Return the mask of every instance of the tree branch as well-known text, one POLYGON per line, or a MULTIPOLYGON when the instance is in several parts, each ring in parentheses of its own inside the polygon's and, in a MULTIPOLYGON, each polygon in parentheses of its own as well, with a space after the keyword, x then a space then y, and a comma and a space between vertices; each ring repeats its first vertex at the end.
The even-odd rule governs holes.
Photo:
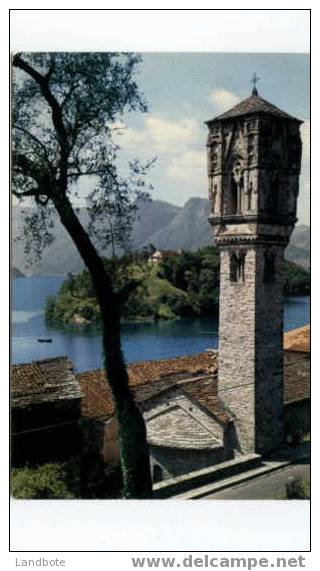
POLYGON ((67 182, 67 162, 70 150, 69 151, 68 138, 68 134, 63 121, 62 109, 57 100, 50 90, 49 85, 50 74, 43 76, 29 64, 25 60, 24 61, 18 53, 13 58, 13 66, 18 67, 34 79, 39 86, 42 94, 51 109, 52 115, 52 119, 57 135, 61 151, 60 177, 62 189, 66 192, 67 182))
POLYGON ((49 174, 45 173, 41 168, 28 158, 26 154, 14 153, 13 156, 14 162, 16 167, 20 168, 23 174, 28 177, 34 180, 38 185, 41 190, 41 194, 49 195, 49 190, 52 186, 52 182, 49 174), (44 193, 41 189, 45 189, 44 193))
POLYGON ((41 156, 43 155, 37 155, 41 158, 45 158, 46 162, 50 169, 51 171, 52 169, 52 165, 48 157, 47 149, 45 145, 33 134, 26 129, 20 126, 14 126, 13 128, 23 133, 28 137, 34 141, 38 146, 40 146, 44 153, 44 157, 41 156))
POLYGON ((26 191, 24 191, 20 192, 14 189, 12 191, 14 195, 18 198, 31 197, 35 197, 39 195, 40 191, 38 188, 33 188, 26 191))
POLYGON ((69 200, 66 196, 61 197, 54 196, 52 199, 63 225, 66 229, 76 246, 84 262, 92 276, 97 295, 102 308, 106 308, 106 302, 110 303, 108 309, 111 314, 112 302, 114 295, 111 282, 105 270, 102 259, 98 253, 90 238, 77 217, 69 200))
MULTIPOLYGON (((70 173, 69 172, 67 176, 68 178, 75 177, 85 176, 94 175, 104 174, 106 169, 91 170, 89 169, 88 171, 84 172, 80 170, 78 170, 78 172, 70 173)), ((79 168, 74 165, 69 165, 70 168, 79 168)))

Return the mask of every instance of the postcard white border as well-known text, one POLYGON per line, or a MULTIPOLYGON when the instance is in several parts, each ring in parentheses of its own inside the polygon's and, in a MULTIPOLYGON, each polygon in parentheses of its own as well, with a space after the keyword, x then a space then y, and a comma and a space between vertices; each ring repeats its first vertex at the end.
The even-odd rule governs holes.
MULTIPOLYGON (((304 551, 309 549, 309 502, 225 502, 221 501, 182 503, 172 501, 158 502, 86 502, 82 501, 58 502, 13 502, 11 508, 11 549, 22 551, 116 550, 123 551, 163 550, 242 551, 304 551)), ((12 10, 11 15, 11 50, 81 50, 85 51, 104 50, 160 51, 297 52, 309 52, 309 10, 123 10, 51 10, 12 10)))

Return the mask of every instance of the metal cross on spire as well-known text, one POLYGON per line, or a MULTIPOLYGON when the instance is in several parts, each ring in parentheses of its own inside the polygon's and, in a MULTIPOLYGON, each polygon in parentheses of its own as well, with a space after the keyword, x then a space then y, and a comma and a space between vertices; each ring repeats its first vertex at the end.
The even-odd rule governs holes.
POLYGON ((256 86, 257 82, 262 78, 260 76, 259 78, 256 72, 254 72, 251 80, 250 81, 253 85, 252 95, 258 96, 258 91, 256 86))

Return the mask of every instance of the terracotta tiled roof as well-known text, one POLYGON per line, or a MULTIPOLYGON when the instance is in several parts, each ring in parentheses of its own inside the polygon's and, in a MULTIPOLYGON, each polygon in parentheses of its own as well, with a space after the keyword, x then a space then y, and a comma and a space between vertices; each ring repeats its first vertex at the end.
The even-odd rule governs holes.
POLYGON ((301 352, 305 352, 310 353, 310 325, 306 325, 297 329, 292 330, 284 334, 284 349, 287 350, 301 352))
POLYGON ((81 398, 80 387, 72 370, 72 366, 69 360, 65 357, 59 357, 50 359, 12 366, 11 377, 11 399, 13 407, 22 407, 38 403, 67 399, 81 398))
MULTIPOLYGON (((223 422, 227 422, 230 418, 219 400, 217 395, 218 383, 217 375, 218 369, 217 353, 207 352, 197 355, 157 361, 147 361, 133 364, 128 366, 130 384, 137 402, 142 403, 162 392, 178 385, 183 391, 223 422)), ((77 378, 83 391, 82 412, 85 417, 99 419, 106 419, 113 415, 114 409, 111 391, 105 380, 105 374, 102 370, 78 374, 77 378)), ((285 351, 284 372, 284 404, 309 398, 310 394, 309 361, 307 349, 303 349, 301 345, 293 345, 294 349, 285 351), (301 359, 299 352, 306 352, 305 359, 301 359)), ((284 334, 284 347, 287 349, 287 339, 306 338, 306 333, 310 328, 309 326, 284 334)))
POLYGON ((283 111, 277 107, 259 96, 255 95, 251 95, 251 96, 244 100, 226 112, 207 122, 207 124, 213 123, 213 122, 246 115, 260 113, 271 115, 287 119, 289 119, 301 122, 299 120, 283 111))
POLYGON ((194 374, 192 375, 183 373, 180 375, 174 375, 134 388, 133 391, 135 398, 138 403, 143 403, 164 392, 166 392, 173 387, 177 387, 184 392, 187 396, 196 401, 204 408, 210 412, 222 423, 230 421, 230 415, 226 412, 218 398, 218 391, 217 374, 208 373, 194 374))
MULTIPOLYGON (((187 379, 195 379, 201 375, 214 374, 217 370, 217 365, 216 354, 212 352, 207 352, 201 354, 166 360, 148 361, 132 364, 128 366, 129 382, 138 401, 141 402, 170 387, 176 385, 179 381, 187 379)), ((106 418, 112 415, 114 410, 114 406, 111 391, 107 384, 104 370, 97 370, 78 374, 77 379, 82 389, 83 393, 82 407, 83 415, 90 418, 106 418)))
POLYGON ((84 417, 95 419, 105 419, 111 417, 114 412, 114 405, 111 390, 106 381, 105 370, 95 370, 78 374, 77 379, 80 385, 83 394, 82 403, 82 413, 84 417))
MULTIPOLYGON (((13 406, 24 406, 34 403, 64 399, 79 398, 82 394, 82 411, 85 418, 106 419, 113 415, 114 407, 111 391, 106 382, 104 370, 89 371, 75 376, 70 363, 65 356, 21 365, 14 365, 12 369, 11 390, 13 406)), ((214 414, 223 422, 229 418, 218 400, 217 393, 217 373, 218 369, 217 354, 210 351, 196 355, 156 361, 146 361, 129 365, 129 381, 137 401, 142 403, 153 396, 174 386, 178 386, 201 405, 214 414)), ((284 402, 288 403, 310 397, 309 371, 310 331, 309 325, 285 334, 284 339, 285 356, 284 393, 284 402)))
POLYGON ((167 375, 187 373, 193 374, 210 373, 217 371, 216 355, 212 350, 204 353, 188 356, 178 357, 173 359, 145 361, 132 364, 128 366, 129 377, 131 386, 135 386, 144 384, 149 381, 158 379, 167 375))

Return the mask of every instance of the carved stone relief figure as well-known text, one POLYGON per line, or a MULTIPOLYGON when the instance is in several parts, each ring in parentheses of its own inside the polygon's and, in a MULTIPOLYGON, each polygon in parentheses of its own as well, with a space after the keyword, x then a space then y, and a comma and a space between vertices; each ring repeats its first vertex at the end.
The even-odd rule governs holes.
POLYGON ((210 181, 209 196, 211 208, 211 212, 212 214, 216 213, 217 202, 217 198, 218 190, 217 184, 214 184, 212 178, 210 181))
POLYGON ((223 138, 224 146, 224 159, 225 161, 228 155, 229 155, 231 144, 233 132, 233 130, 229 128, 225 128, 224 131, 224 140, 223 138))
POLYGON ((233 186, 231 184, 232 192, 237 194, 233 197, 234 213, 240 214, 242 210, 243 190, 243 162, 241 158, 238 158, 235 162, 232 171, 232 181, 234 181, 233 186))

